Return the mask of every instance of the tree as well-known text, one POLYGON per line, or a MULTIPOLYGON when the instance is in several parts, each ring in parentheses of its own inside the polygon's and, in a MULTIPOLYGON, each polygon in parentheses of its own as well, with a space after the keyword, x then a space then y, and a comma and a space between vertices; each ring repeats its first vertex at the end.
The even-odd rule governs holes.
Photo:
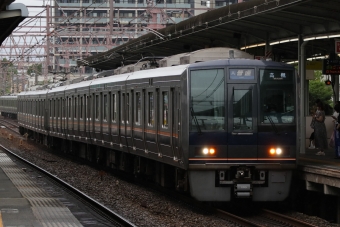
POLYGON ((322 74, 322 71, 315 71, 314 73, 315 79, 309 81, 309 106, 310 112, 312 112, 315 105, 316 100, 319 99, 324 104, 332 105, 332 96, 333 94, 332 87, 325 84, 322 74))
POLYGON ((11 91, 12 78, 18 74, 18 72, 16 68, 13 64, 13 63, 9 61, 5 58, 2 59, 1 64, 3 75, 3 82, 2 80, 3 86, 3 91, 2 89, 3 94, 9 94, 11 91))
POLYGON ((31 74, 34 73, 37 75, 42 75, 42 64, 34 64, 30 66, 29 67, 27 71, 27 74, 29 75, 33 75, 31 74))

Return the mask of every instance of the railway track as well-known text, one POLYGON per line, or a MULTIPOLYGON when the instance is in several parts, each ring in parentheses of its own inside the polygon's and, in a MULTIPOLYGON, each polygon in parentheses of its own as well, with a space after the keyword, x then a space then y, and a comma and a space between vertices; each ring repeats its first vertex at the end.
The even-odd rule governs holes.
POLYGON ((84 204, 89 207, 102 217, 112 223, 112 226, 135 227, 135 225, 129 221, 118 214, 112 211, 103 205, 83 193, 59 178, 41 168, 30 162, 21 157, 0 144, 0 149, 10 156, 22 162, 26 165, 47 177, 49 181, 66 191, 78 200, 84 204))
POLYGON ((294 218, 265 209, 261 209, 260 212, 256 212, 256 214, 248 215, 250 214, 244 215, 239 216, 225 211, 220 209, 217 209, 218 216, 224 219, 231 220, 236 224, 243 227, 293 227, 318 227, 315 225, 313 225, 294 218))
POLYGON ((17 124, 12 120, 11 121, 6 119, 0 119, 0 126, 4 127, 14 133, 18 135, 20 135, 19 130, 19 125, 17 124))

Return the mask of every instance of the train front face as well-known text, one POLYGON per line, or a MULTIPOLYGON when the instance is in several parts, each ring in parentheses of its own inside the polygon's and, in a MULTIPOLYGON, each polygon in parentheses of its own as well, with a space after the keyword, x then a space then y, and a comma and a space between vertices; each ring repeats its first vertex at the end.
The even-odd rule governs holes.
POLYGON ((296 167, 297 139, 297 106, 296 77, 294 68, 280 63, 251 60, 231 60, 227 61, 218 61, 210 65, 206 63, 196 64, 190 67, 188 73, 188 116, 190 120, 187 126, 188 141, 189 161, 189 183, 192 196, 201 201, 229 201, 239 199, 246 199, 254 201, 282 201, 288 197, 292 178, 292 172, 296 167))

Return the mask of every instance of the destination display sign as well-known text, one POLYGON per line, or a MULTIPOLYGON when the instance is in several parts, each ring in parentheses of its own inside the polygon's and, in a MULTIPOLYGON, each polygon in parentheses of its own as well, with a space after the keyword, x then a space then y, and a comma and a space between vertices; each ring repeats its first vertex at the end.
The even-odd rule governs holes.
POLYGON ((340 59, 333 59, 335 60, 328 59, 324 59, 323 62, 323 68, 322 73, 326 75, 340 75, 340 59))

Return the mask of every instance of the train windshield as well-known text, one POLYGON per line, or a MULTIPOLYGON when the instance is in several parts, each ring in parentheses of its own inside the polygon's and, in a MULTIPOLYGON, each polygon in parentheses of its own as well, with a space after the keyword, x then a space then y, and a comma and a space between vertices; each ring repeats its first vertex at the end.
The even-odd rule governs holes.
POLYGON ((261 117, 260 115, 261 123, 267 124, 289 124, 294 123, 295 104, 294 85, 293 71, 281 70, 275 69, 265 69, 260 71, 260 103, 261 111, 260 109, 261 117))
POLYGON ((190 131, 219 130, 224 130, 225 124, 225 82, 224 69, 208 69, 206 70, 197 70, 191 71, 191 87, 190 106, 191 116, 190 131))

